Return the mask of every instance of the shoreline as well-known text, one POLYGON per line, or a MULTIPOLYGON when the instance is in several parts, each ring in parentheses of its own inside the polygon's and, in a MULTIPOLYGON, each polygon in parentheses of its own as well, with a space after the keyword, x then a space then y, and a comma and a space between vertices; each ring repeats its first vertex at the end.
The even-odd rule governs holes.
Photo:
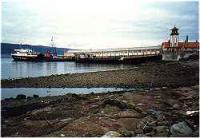
POLYGON ((174 62, 158 62, 144 63, 140 65, 136 68, 106 71, 101 71, 86 73, 63 74, 59 75, 44 76, 40 77, 26 78, 10 80, 1 80, 1 87, 4 88, 73 88, 78 87, 82 88, 103 87, 113 87, 120 88, 118 87, 132 88, 137 87, 144 88, 167 87, 175 88, 182 86, 189 86, 197 84, 199 80, 199 64, 198 59, 194 61, 174 62))

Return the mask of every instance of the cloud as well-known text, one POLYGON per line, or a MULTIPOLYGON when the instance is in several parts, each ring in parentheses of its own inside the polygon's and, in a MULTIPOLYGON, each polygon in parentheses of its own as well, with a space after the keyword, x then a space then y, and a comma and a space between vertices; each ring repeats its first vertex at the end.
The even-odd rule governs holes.
POLYGON ((160 44, 163 41, 168 39, 169 35, 169 30, 173 25, 177 25, 180 29, 182 39, 187 34, 189 34, 191 39, 198 39, 198 2, 189 2, 190 6, 188 6, 188 2, 160 2, 150 1, 150 2, 127 0, 86 0, 82 1, 76 0, 70 1, 72 0, 41 0, 17 0, 19 1, 11 0, 4 0, 2 4, 2 41, 16 43, 22 40, 24 43, 37 44, 42 44, 46 45, 50 44, 50 39, 52 35, 54 35, 56 43, 59 46, 75 48, 89 48, 124 47, 156 45, 160 44))

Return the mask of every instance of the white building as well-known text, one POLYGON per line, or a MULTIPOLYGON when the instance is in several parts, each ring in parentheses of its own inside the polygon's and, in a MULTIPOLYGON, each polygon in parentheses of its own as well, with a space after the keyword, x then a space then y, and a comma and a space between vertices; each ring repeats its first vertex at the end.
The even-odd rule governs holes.
POLYGON ((171 29, 170 40, 167 42, 163 42, 162 45, 162 60, 173 60, 177 61, 183 58, 187 58, 191 55, 200 53, 199 52, 199 43, 198 41, 194 42, 189 42, 188 40, 188 36, 186 36, 186 38, 185 42, 179 42, 179 35, 178 28, 175 27, 171 29))

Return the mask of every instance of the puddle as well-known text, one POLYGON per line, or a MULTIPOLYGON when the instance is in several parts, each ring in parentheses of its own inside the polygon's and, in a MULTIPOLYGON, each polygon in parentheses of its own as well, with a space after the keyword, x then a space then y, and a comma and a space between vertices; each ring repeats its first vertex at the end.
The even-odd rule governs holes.
POLYGON ((31 96, 31 97, 35 94, 41 96, 39 97, 52 96, 64 95, 68 93, 83 94, 88 94, 93 92, 94 93, 101 93, 117 91, 130 90, 132 90, 129 88, 2 88, 1 91, 1 99, 9 98, 13 97, 14 98, 19 94, 23 94, 27 96, 31 96))

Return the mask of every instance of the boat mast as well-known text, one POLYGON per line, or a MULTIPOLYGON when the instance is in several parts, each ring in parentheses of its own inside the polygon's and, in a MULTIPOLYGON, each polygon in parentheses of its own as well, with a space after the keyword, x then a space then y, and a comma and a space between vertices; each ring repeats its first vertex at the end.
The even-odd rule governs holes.
POLYGON ((54 50, 53 53, 53 55, 57 56, 57 53, 55 45, 53 36, 52 35, 51 41, 51 45, 54 50))

